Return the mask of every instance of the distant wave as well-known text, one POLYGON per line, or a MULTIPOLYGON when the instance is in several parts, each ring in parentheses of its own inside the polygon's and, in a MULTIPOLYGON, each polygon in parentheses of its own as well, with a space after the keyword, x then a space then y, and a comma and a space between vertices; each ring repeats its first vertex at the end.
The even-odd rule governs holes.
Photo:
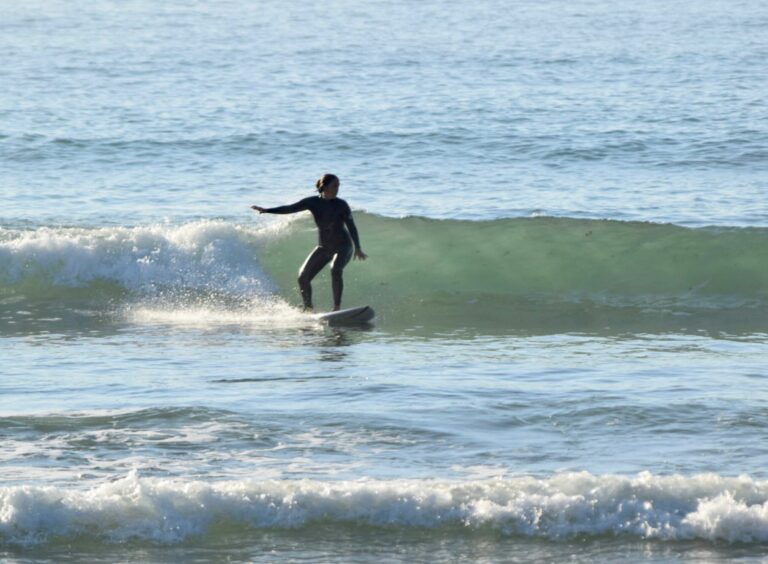
MULTIPOLYGON (((480 221, 434 220, 416 217, 396 219, 361 213, 357 216, 369 261, 347 268, 347 303, 369 303, 382 309, 385 321, 407 321, 479 324, 492 320, 501 327, 513 317, 524 324, 546 316, 575 318, 603 314, 689 316, 729 313, 729 324, 749 317, 760 328, 768 302, 768 228, 687 228, 665 224, 541 217, 480 221)), ((297 304, 296 270, 315 241, 314 228, 307 219, 281 220, 264 220, 259 227, 232 224, 224 221, 200 221, 185 224, 95 228, 42 228, 30 230, 0 230, 0 292, 31 300, 88 296, 167 306, 172 310, 185 300, 201 312, 215 305, 239 303, 249 308, 254 298, 297 304)), ((236 322, 242 311, 219 316, 236 322)), ((328 293, 320 286, 318 300, 328 293)))
POLYGON ((0 540, 2 545, 37 544, 76 538, 108 543, 132 540, 171 544, 228 530, 263 528, 299 530, 317 525, 336 527, 361 526, 429 530, 453 535, 492 530, 504 535, 559 540, 579 536, 608 535, 633 539, 681 540, 688 539, 750 543, 768 543, 768 483, 745 477, 730 478, 712 474, 692 476, 656 476, 645 472, 635 477, 597 476, 585 472, 560 474, 544 479, 528 477, 475 481, 402 480, 380 481, 233 481, 211 482, 139 477, 135 472, 119 480, 87 490, 40 486, 0 487, 0 540))
POLYGON ((621 130, 594 131, 591 135, 567 136, 548 134, 513 135, 504 130, 492 131, 456 126, 421 132, 378 130, 368 131, 350 130, 332 134, 273 130, 256 133, 209 136, 161 136, 129 139, 108 137, 98 138, 57 137, 32 134, 0 136, 0 154, 9 160, 23 163, 88 157, 109 158, 116 163, 137 158, 157 160, 178 158, 179 154, 209 154, 216 151, 228 156, 269 154, 280 160, 288 156, 309 155, 319 143, 365 156, 380 156, 395 151, 406 151, 410 157, 431 158, 444 152, 453 152, 457 146, 463 146, 469 154, 482 154, 484 159, 502 162, 511 160, 535 162, 556 166, 572 163, 600 161, 625 162, 650 166, 687 168, 693 166, 724 168, 754 167, 766 162, 766 134, 754 129, 741 129, 715 139, 699 136, 677 137, 655 133, 621 130))

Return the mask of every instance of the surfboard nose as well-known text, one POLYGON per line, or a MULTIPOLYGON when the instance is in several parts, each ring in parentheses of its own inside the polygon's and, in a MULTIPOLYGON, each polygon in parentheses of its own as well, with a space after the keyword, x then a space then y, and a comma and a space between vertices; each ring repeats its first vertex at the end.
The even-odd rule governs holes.
POLYGON ((357 325, 371 322, 375 316, 375 311, 368 305, 344 309, 337 311, 317 315, 315 318, 332 326, 349 325, 357 325))

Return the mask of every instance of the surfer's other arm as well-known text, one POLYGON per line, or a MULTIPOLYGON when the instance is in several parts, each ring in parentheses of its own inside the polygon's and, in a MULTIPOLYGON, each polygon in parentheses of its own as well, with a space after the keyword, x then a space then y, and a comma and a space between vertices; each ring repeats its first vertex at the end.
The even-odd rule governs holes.
POLYGON ((368 256, 362 251, 359 239, 359 235, 351 213, 351 209, 347 206, 348 211, 344 218, 344 222, 354 243, 355 250, 354 255, 355 259, 361 260, 365 260, 368 256))

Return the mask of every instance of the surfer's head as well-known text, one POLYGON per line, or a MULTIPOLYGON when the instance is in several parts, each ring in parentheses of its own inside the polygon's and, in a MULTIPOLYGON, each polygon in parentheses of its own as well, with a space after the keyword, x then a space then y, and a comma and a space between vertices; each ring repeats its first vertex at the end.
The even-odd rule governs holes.
POLYGON ((331 199, 335 198, 338 192, 340 183, 339 179, 336 175, 330 174, 325 174, 316 181, 316 189, 324 199, 331 199))

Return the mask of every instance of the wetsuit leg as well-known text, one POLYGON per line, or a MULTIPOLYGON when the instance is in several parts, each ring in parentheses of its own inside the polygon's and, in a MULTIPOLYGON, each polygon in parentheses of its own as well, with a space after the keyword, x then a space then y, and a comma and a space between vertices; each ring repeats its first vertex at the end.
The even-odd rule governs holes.
POLYGON ((306 308, 312 308, 312 297, 311 280, 318 274, 320 270, 330 262, 334 255, 329 251, 322 247, 316 247, 307 258, 303 264, 300 270, 298 281, 305 309, 306 308))
POLYGON ((343 280, 342 276, 343 270, 346 265, 350 260, 353 253, 352 245, 345 245, 337 250, 333 256, 331 264, 331 271, 334 306, 336 309, 340 308, 343 289, 343 280))

